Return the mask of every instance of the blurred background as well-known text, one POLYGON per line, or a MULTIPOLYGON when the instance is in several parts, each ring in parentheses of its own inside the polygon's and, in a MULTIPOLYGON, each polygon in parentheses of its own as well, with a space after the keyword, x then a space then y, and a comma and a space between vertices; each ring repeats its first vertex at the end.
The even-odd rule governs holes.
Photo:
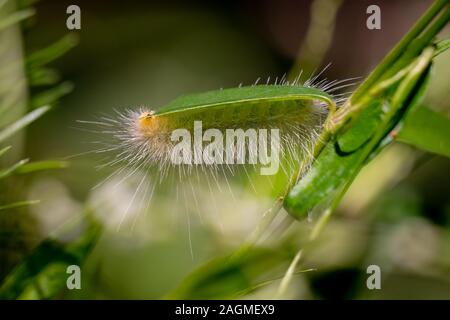
MULTIPOLYGON (((77 45, 51 65, 73 90, 60 99, 57 107, 27 128, 20 144, 15 144, 15 152, 34 161, 65 158, 92 150, 93 135, 76 120, 94 120, 118 110, 143 106, 156 108, 183 94, 254 83, 258 79, 276 79, 299 65, 307 75, 332 63, 322 76, 331 80, 365 76, 410 28, 432 2, 420 0, 370 1, 288 1, 126 1, 42 1, 33 4, 36 14, 24 23, 22 30, 24 53, 31 53, 68 35, 77 45), (66 27, 66 7, 76 3, 81 9, 81 30, 69 31, 66 27), (366 9, 371 3, 381 7, 381 30, 368 30, 366 9)), ((100 158, 87 154, 68 159, 68 168, 40 172, 8 181, 0 199, 40 199, 41 203, 0 213, 0 281, 44 239, 66 222, 89 208, 106 228, 83 265, 82 290, 65 290, 57 297, 69 299, 159 299, 168 294, 199 264, 230 252, 246 239, 263 213, 275 199, 277 191, 260 178, 252 179, 256 192, 245 177, 235 177, 231 182, 235 200, 229 192, 214 192, 213 196, 200 185, 194 185, 198 200, 174 201, 173 186, 158 187, 149 207, 133 200, 136 184, 107 182, 95 190, 91 189, 112 171, 96 169, 100 158), (128 212, 126 225, 118 230, 116 226, 124 211, 128 212)), ((294 299, 353 298, 450 298, 450 160, 418 151, 395 143, 365 168, 346 196, 335 216, 304 263, 304 267, 316 269, 295 276, 285 297, 294 299), (382 290, 368 290, 366 286, 366 267, 373 264, 382 268, 382 290)), ((437 58, 426 102, 430 107, 448 113, 450 51, 437 58)), ((308 228, 308 222, 292 225, 283 239, 268 239, 263 245, 274 248, 299 244, 308 228)), ((275 281, 246 297, 273 298, 275 281)), ((62 242, 84 231, 81 224, 76 231, 59 237, 62 242)))

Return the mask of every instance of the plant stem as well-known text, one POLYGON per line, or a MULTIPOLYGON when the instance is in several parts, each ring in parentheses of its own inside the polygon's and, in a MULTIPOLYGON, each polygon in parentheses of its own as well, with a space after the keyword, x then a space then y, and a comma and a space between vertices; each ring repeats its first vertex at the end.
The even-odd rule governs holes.
POLYGON ((403 53, 410 44, 429 24, 441 11, 448 4, 449 0, 436 0, 433 4, 412 28, 370 74, 366 79, 353 94, 349 100, 352 104, 353 103, 362 97, 379 78, 390 68, 403 53))

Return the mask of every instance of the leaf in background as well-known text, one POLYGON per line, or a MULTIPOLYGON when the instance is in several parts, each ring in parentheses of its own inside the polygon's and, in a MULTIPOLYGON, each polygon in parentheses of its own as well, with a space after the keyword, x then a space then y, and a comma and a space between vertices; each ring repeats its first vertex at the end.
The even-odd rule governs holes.
POLYGON ((26 64, 27 68, 31 68, 40 67, 48 63, 57 59, 66 53, 78 44, 78 36, 73 33, 69 33, 51 45, 45 48, 30 54, 26 59, 26 64))
POLYGON ((26 9, 24 10, 18 11, 13 13, 9 15, 5 18, 0 21, 0 31, 1 31, 13 25, 30 17, 36 13, 33 9, 26 9))
POLYGON ((0 131, 0 143, 2 142, 19 131, 25 127, 29 124, 37 119, 45 113, 50 110, 50 106, 46 105, 38 108, 37 109, 30 112, 21 118, 0 131))
POLYGON ((51 160, 47 160, 45 161, 41 161, 33 162, 25 164, 17 169, 14 173, 19 174, 27 174, 32 172, 43 171, 41 170, 63 169, 69 167, 69 163, 65 161, 51 160))
POLYGON ((60 77, 58 73, 54 70, 45 68, 36 68, 32 70, 29 70, 28 75, 29 84, 32 86, 51 85, 55 84, 59 81, 60 77))
POLYGON ((28 159, 23 159, 13 165, 12 166, 5 169, 0 170, 0 179, 1 179, 5 178, 11 175, 19 168, 25 164, 30 160, 28 159))
POLYGON ((18 0, 16 1, 18 8, 23 9, 28 7, 39 1, 40 0, 18 0))
POLYGON ((244 255, 220 257, 205 264, 195 270, 186 278, 182 282, 179 287, 169 294, 166 298, 171 299, 225 299, 236 298, 241 294, 250 291, 263 281, 263 277, 269 272, 277 267, 282 267, 289 263, 292 256, 288 251, 283 248, 272 249, 260 248, 253 248, 244 255))
POLYGON ((4 205, 0 205, 0 211, 3 210, 19 208, 20 207, 27 206, 39 203, 41 201, 39 200, 27 200, 23 201, 20 201, 4 205))
POLYGON ((398 140, 404 143, 412 145, 423 150, 445 156, 450 157, 450 118, 444 115, 434 111, 427 107, 421 106, 411 113, 407 115, 403 126, 398 134, 398 140))
POLYGON ((6 146, 8 147, 3 147, 5 148, 0 149, 0 157, 4 155, 11 147, 12 146, 6 146))
POLYGON ((69 82, 64 82, 56 86, 51 88, 32 97, 31 102, 30 100, 31 109, 35 108, 42 105, 53 104, 63 96, 71 92, 74 86, 69 82))
POLYGON ((78 41, 77 35, 71 33, 66 35, 59 40, 47 47, 30 54, 26 59, 26 67, 29 84, 33 86, 46 85, 53 85, 57 83, 60 78, 57 71, 43 67, 47 64, 59 58, 77 45, 78 41))
MULTIPOLYGON (((0 59, 0 74, 3 85, 0 89, 1 101, 0 110, 2 123, 0 125, 0 144, 4 142, 51 109, 50 105, 56 102, 59 98, 72 90, 72 84, 64 83, 33 96, 29 99, 26 88, 29 85, 52 85, 59 81, 58 72, 42 67, 64 54, 78 42, 75 35, 68 35, 49 47, 34 53, 25 58, 21 55, 17 57, 17 53, 21 50, 22 38, 18 27, 17 32, 10 27, 34 14, 34 9, 24 9, 20 11, 15 11, 15 1, 0 0, 0 31, 13 33, 12 37, 3 37, 11 42, 2 42, 0 50, 7 49, 14 53, 6 56, 13 56, 15 60, 0 59), (27 107, 34 110, 25 115, 27 107), (26 68, 28 78, 25 79, 24 65, 26 68)), ((100 233, 100 227, 92 223, 85 233, 69 244, 61 243, 54 239, 47 239, 30 254, 24 260, 9 276, 5 278, 0 289, 0 298, 12 299, 23 298, 52 298, 64 287, 67 278, 66 269, 69 264, 81 264, 95 243, 100 233)), ((66 167, 67 163, 60 161, 41 161, 26 165, 27 160, 22 160, 11 166, 0 171, 0 179, 15 173, 23 174, 42 170, 66 167)), ((29 200, 0 204, 0 210, 6 210, 31 205, 39 201, 29 200)), ((20 0, 18 6, 23 8, 32 4, 35 0, 20 0)), ((20 141, 11 142, 18 151, 16 156, 20 160, 20 141)), ((6 153, 10 147, 0 149, 0 156, 6 153)), ((8 261, 2 261, 2 266, 8 266, 8 261)))
POLYGON ((81 266, 95 244, 101 233, 101 227, 93 221, 91 221, 89 228, 75 240, 68 244, 63 243, 55 239, 49 238, 45 240, 29 255, 24 260, 13 272, 8 275, 0 288, 0 299, 49 299, 55 297, 65 286, 68 275, 66 272, 68 266, 73 265, 81 266))

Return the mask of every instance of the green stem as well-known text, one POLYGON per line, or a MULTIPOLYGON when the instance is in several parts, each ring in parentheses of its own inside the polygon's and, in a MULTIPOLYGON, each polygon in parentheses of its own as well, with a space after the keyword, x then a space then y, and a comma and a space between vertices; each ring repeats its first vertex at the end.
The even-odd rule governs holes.
MULTIPOLYGON (((428 27, 430 22, 435 18, 448 3, 448 0, 437 0, 386 57, 382 61, 368 77, 352 96, 348 101, 355 101, 366 94, 366 91, 371 90, 373 86, 396 61, 404 52, 414 39, 428 27)), ((336 128, 332 128, 333 108, 331 108, 325 123, 325 127, 317 141, 313 151, 313 157, 310 159, 304 159, 300 165, 298 174, 290 181, 288 191, 297 182, 305 168, 317 157, 333 135, 333 133, 336 128)), ((282 198, 280 198, 264 215, 259 225, 249 238, 232 256, 237 257, 247 252, 254 244, 278 213, 282 206, 282 198)), ((313 229, 310 236, 310 241, 313 241, 320 233, 328 221, 332 213, 340 201, 350 184, 347 184, 340 194, 331 205, 318 220, 313 229)), ((416 45, 415 52, 423 49, 434 36, 445 25, 448 20, 448 9, 429 29, 416 45)))
MULTIPOLYGON (((380 124, 380 128, 386 128, 394 115, 403 107, 403 103, 407 100, 407 97, 411 92, 418 78, 426 68, 432 59, 434 51, 430 48, 427 48, 422 55, 412 67, 409 73, 405 76, 405 80, 400 85, 397 90, 392 99, 392 104, 390 110, 384 117, 384 121, 380 124)), ((360 170, 355 170, 351 178, 347 182, 337 196, 335 197, 330 205, 316 223, 310 235, 310 241, 316 239, 328 221, 331 215, 335 210, 348 189, 356 177, 360 170)), ((385 134, 385 130, 379 130, 371 140, 365 147, 367 151, 361 159, 361 162, 365 161, 372 151, 383 138, 385 134)))
POLYGON ((362 97, 370 88, 391 66, 404 52, 410 44, 429 24, 448 3, 448 0, 437 0, 427 11, 412 28, 370 74, 366 79, 353 94, 350 100, 352 103, 362 97))
POLYGON ((408 49, 402 56, 393 66, 390 70, 383 75, 383 78, 386 79, 394 76, 396 72, 402 68, 410 63, 425 47, 429 46, 435 36, 443 29, 450 19, 450 7, 439 16, 431 26, 426 30, 424 34, 415 40, 408 48, 408 49))

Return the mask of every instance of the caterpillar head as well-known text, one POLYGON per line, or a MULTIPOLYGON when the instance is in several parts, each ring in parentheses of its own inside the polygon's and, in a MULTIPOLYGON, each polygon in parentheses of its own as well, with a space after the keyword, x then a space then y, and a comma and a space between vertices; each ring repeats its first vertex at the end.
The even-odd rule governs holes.
POLYGON ((150 126, 151 126, 155 116, 155 111, 151 110, 149 111, 145 110, 147 111, 142 111, 138 117, 138 127, 142 130, 144 130, 150 126))
POLYGON ((135 118, 135 126, 137 129, 137 135, 143 138, 152 139, 166 133, 163 119, 156 115, 155 111, 151 110, 142 110, 135 118))
POLYGON ((169 156, 168 152, 172 149, 172 142, 170 139, 171 130, 167 125, 167 119, 156 114, 155 110, 146 109, 142 109, 138 112, 130 112, 127 117, 134 123, 125 135, 120 135, 119 138, 125 146, 124 151, 129 154, 130 158, 136 157, 144 160, 149 163, 158 162, 163 162, 167 160, 169 156))

